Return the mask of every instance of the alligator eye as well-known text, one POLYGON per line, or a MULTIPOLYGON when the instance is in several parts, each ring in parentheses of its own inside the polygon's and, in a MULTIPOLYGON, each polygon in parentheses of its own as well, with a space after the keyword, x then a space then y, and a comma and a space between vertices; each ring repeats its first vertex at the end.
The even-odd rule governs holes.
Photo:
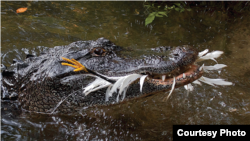
POLYGON ((102 48, 98 48, 100 47, 96 48, 95 48, 91 51, 93 56, 104 56, 106 52, 106 50, 102 48))
POLYGON ((102 55, 104 52, 102 49, 98 48, 94 50, 94 53, 98 55, 102 55))

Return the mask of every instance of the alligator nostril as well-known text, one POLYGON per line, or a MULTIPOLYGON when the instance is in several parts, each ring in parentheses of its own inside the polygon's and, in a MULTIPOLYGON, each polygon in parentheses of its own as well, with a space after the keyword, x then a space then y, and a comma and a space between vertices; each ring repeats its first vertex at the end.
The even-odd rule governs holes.
POLYGON ((174 55, 174 59, 176 59, 176 61, 179 57, 179 54, 172 54, 174 55))
POLYGON ((29 54, 26 55, 26 60, 28 58, 35 57, 35 55, 29 54))

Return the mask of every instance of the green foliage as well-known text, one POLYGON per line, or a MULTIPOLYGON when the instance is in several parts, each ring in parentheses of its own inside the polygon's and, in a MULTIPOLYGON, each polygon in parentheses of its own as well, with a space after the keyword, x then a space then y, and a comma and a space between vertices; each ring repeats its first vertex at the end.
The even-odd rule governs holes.
POLYGON ((149 15, 145 20, 145 25, 152 23, 152 22, 155 18, 156 14, 156 12, 153 12, 149 14, 149 15))
POLYGON ((175 3, 170 6, 166 5, 165 6, 165 7, 160 6, 162 5, 156 6, 155 7, 154 3, 150 4, 144 4, 144 6, 146 9, 146 14, 148 14, 148 16, 145 20, 145 26, 146 26, 151 23, 152 23, 156 16, 157 17, 164 17, 164 16, 168 17, 168 13, 169 13, 173 10, 180 12, 184 12, 185 10, 190 11, 192 10, 190 9, 185 9, 182 5, 181 3, 175 3))

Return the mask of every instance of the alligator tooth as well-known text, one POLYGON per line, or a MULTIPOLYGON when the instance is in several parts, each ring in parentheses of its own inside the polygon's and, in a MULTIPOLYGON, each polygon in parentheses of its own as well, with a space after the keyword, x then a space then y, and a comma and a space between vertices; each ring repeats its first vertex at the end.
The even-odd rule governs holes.
POLYGON ((183 73, 183 77, 185 80, 186 76, 185 73, 183 73))
POLYGON ((167 75, 170 77, 171 77, 171 74, 167 75))
POLYGON ((192 75, 192 73, 190 76, 191 79, 192 75))
POLYGON ((162 81, 165 81, 166 75, 162 75, 162 81))
POLYGON ((192 68, 191 64, 189 67, 190 68, 192 68))

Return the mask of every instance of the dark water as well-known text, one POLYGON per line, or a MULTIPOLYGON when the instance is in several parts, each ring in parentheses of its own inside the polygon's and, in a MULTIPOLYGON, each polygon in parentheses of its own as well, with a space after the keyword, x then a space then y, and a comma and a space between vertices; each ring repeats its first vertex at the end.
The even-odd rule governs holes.
MULTIPOLYGON (((166 94, 160 93, 150 97, 111 107, 93 108, 88 108, 84 110, 82 116, 67 116, 30 114, 24 113, 16 117, 2 117, 1 122, 1 140, 38 140, 167 140, 172 139, 172 125, 177 124, 250 124, 250 19, 249 12, 237 14, 226 14, 222 11, 202 10, 193 8, 191 12, 180 13, 176 12, 171 13, 168 18, 158 18, 150 25, 144 27, 144 21, 146 17, 144 14, 143 2, 30 2, 31 5, 26 12, 19 14, 13 13, 16 9, 27 6, 27 2, 1 2, 1 62, 9 67, 13 58, 24 59, 25 53, 36 54, 39 52, 39 47, 52 47, 60 45, 66 45, 72 42, 80 40, 94 40, 100 37, 108 38, 116 44, 125 47, 140 49, 155 47, 163 45, 169 45, 174 46, 188 44, 193 46, 201 51, 205 49, 225 51, 224 55, 216 60, 220 63, 228 65, 228 67, 222 70, 220 74, 213 72, 204 75, 210 78, 223 78, 234 83, 233 86, 221 87, 214 87, 204 84, 200 86, 195 85, 195 91, 188 92, 182 88, 176 89, 170 98, 167 102, 162 101, 166 94)), ((214 61, 206 61, 204 65, 213 65, 214 61)))

